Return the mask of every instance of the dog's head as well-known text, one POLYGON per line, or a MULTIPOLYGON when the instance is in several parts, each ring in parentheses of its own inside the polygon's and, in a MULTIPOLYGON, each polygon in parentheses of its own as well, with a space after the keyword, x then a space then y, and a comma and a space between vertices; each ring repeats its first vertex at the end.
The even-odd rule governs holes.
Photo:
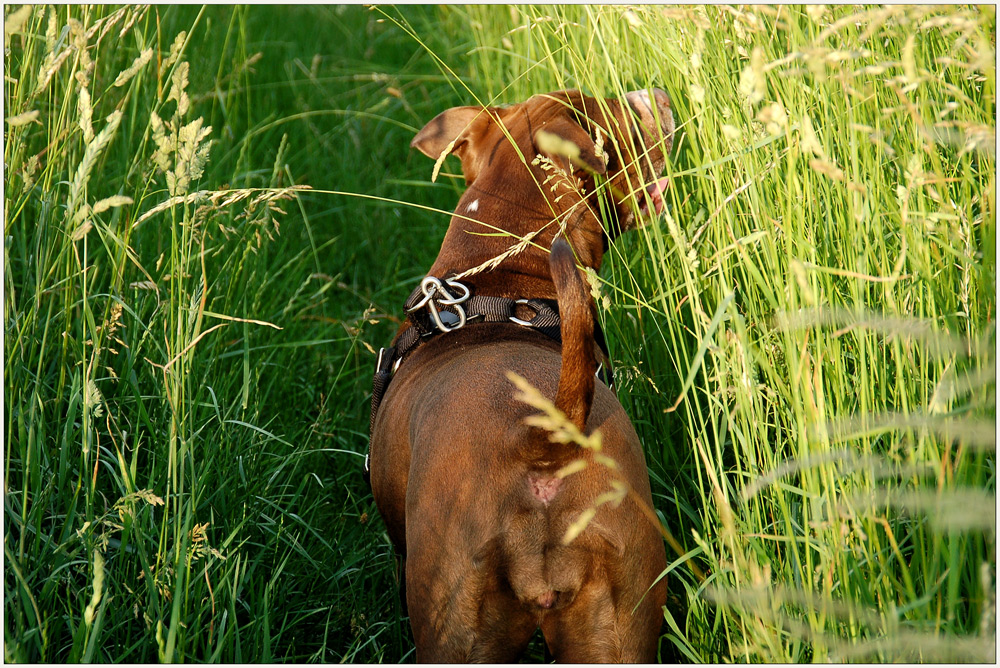
MULTIPOLYGON (((476 219, 498 224, 485 210, 491 205, 504 211, 504 215, 536 225, 543 219, 556 222, 572 236, 573 228, 598 226, 608 237, 643 224, 651 211, 662 212, 665 179, 658 178, 673 142, 674 122, 669 100, 662 90, 628 92, 623 103, 617 99, 598 100, 572 90, 536 95, 524 102, 506 107, 469 106, 452 108, 438 115, 419 132, 411 144, 440 164, 448 153, 459 156, 468 189, 455 214, 479 214, 476 219), (610 206, 601 206, 599 193, 603 192, 610 206), (599 212, 604 210, 607 225, 601 226, 599 212)), ((501 225, 503 229, 523 235, 532 230, 501 225)))

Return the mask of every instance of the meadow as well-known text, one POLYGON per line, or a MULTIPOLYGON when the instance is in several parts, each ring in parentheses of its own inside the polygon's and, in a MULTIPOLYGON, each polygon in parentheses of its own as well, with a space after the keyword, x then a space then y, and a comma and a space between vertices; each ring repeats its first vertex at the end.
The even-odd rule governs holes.
MULTIPOLYGON (((995 7, 616 7, 6 6, 5 10, 4 281, 4 659, 13 662, 412 662, 410 630, 398 599, 396 561, 362 474, 374 353, 393 338, 404 301, 436 254, 463 183, 453 158, 432 183, 433 163, 408 147, 419 127, 450 105, 514 103, 538 92, 574 87, 605 98, 656 85, 671 95, 678 127, 663 218, 614 242, 598 278, 598 309, 615 367, 617 391, 645 446, 657 512, 669 541, 662 659, 681 662, 995 661, 996 629, 996 351, 995 7)), ((544 658, 539 641, 527 658, 544 658)))

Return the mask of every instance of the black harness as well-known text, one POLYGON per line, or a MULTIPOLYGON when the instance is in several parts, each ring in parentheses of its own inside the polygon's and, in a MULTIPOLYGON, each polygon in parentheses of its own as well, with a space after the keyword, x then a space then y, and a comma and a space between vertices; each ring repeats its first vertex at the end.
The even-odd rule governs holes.
MULTIPOLYGON (((443 280, 427 275, 404 303, 409 327, 398 334, 390 347, 380 349, 376 362, 372 385, 369 450, 364 463, 364 478, 370 485, 370 461, 371 440, 379 407, 396 369, 418 346, 432 337, 451 332, 469 324, 486 323, 513 323, 535 330, 557 342, 561 342, 560 321, 557 301, 544 299, 515 299, 485 295, 474 295, 469 287, 453 279, 443 280)), ((610 370, 600 363, 596 374, 609 387, 613 387, 613 375, 610 370)), ((595 322, 595 341, 608 359, 606 343, 600 326, 595 322)))

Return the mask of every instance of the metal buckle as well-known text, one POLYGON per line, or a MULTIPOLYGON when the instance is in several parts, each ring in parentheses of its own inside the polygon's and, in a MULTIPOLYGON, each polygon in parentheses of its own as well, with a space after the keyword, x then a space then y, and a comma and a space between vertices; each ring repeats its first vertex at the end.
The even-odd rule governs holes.
POLYGON ((427 276, 422 280, 420 288, 424 296, 419 302, 406 312, 415 312, 426 305, 434 322, 440 332, 447 333, 463 327, 466 323, 467 319, 466 313, 461 304, 469 298, 470 294, 469 288, 454 279, 447 279, 443 282, 455 290, 460 290, 463 294, 457 298, 443 285, 441 280, 433 276, 427 276), (458 315, 445 311, 451 321, 446 324, 442 319, 438 306, 453 306, 458 315), (451 318, 457 317, 457 325, 451 318))
MULTIPOLYGON (((523 326, 532 326, 531 322, 520 319, 513 315, 508 317, 510 321, 523 326)), ((519 299, 515 301, 515 305, 528 305, 530 308, 529 300, 527 299, 519 299)), ((536 310, 536 316, 537 314, 537 308, 536 310)))
POLYGON ((383 363, 387 349, 383 347, 380 348, 376 362, 376 373, 384 371, 389 371, 390 375, 395 373, 402 361, 402 357, 396 358, 389 369, 383 369, 383 363))

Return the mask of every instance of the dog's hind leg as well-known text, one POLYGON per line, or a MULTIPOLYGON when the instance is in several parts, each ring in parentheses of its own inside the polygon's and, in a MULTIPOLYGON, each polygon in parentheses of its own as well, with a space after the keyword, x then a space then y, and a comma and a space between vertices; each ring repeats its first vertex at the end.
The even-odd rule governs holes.
MULTIPOLYGON (((411 625, 413 629, 418 662, 443 663, 510 663, 515 661, 527 646, 538 624, 538 617, 527 610, 515 597, 507 584, 477 570, 465 572, 465 577, 449 578, 438 572, 435 579, 428 578, 415 567, 406 574, 414 579, 407 589, 411 625), (431 582, 432 586, 417 584, 431 582)), ((418 562, 410 561, 408 567, 418 562)))
POLYGON ((602 576, 588 580, 570 605, 565 608, 546 615, 540 624, 548 647, 558 663, 651 663, 656 661, 658 631, 662 617, 654 602, 645 600, 633 614, 634 601, 619 599, 620 591, 613 587, 602 576))

